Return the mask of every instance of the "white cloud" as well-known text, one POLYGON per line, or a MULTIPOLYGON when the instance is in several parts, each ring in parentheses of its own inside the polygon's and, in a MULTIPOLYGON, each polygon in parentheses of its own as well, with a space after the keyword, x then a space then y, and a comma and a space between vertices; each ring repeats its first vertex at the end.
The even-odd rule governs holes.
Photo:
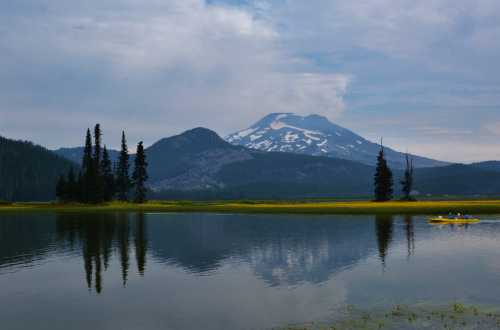
MULTIPOLYGON (((347 48, 362 48, 382 53, 392 58, 397 57, 419 61, 423 64, 445 67, 458 64, 472 56, 482 56, 483 52, 499 54, 500 46, 490 41, 500 38, 500 2, 493 0, 464 0, 459 2, 451 0, 418 1, 406 0, 375 0, 369 1, 327 0, 291 1, 277 2, 268 0, 269 12, 267 20, 280 27, 282 32, 290 36, 289 40, 298 43, 310 51, 328 51, 335 52, 347 48)), ((454 65, 452 69, 460 69, 454 65)))
MULTIPOLYGON (((433 127, 427 132, 414 132, 409 143, 424 144, 426 136, 439 133, 441 139, 456 140, 457 132, 472 132, 461 137, 463 142, 495 146, 480 132, 486 124, 500 121, 499 79, 500 35, 500 4, 497 0, 429 1, 393 0, 354 1, 342 0, 250 0, 231 5, 228 0, 209 5, 203 0, 18 0, 0 2, 0 135, 32 139, 52 147, 80 144, 81 137, 73 131, 100 121, 113 135, 123 127, 132 133, 131 139, 144 139, 146 143, 195 126, 206 126, 224 134, 247 126, 269 112, 282 111, 323 114, 368 137, 390 136, 406 149, 409 127, 433 127), (398 125, 376 123, 400 118, 398 125)), ((479 148, 487 158, 493 153, 479 148)), ((459 156, 458 148, 449 148, 459 156)))
POLYGON ((495 121, 497 122, 490 122, 485 124, 484 127, 486 131, 496 136, 500 136, 500 121, 495 121))
MULTIPOLYGON (((29 18, 25 17, 26 8, 19 14, 14 10, 0 26, 0 31, 5 31, 5 38, 0 39, 0 47, 7 50, 8 58, 0 59, 5 75, 0 80, 0 86, 6 86, 0 93, 0 112, 9 111, 8 120, 19 123, 38 112, 40 117, 63 116, 60 120, 37 122, 43 135, 32 138, 52 146, 58 146, 62 141, 53 134, 64 126, 66 114, 68 125, 72 115, 84 113, 87 119, 81 125, 90 125, 89 121, 111 122, 115 120, 114 126, 136 131, 143 130, 143 138, 150 143, 159 138, 196 126, 205 126, 225 133, 246 126, 261 116, 274 111, 289 111, 301 113, 319 113, 335 118, 344 108, 343 98, 349 82, 349 76, 340 74, 313 72, 308 62, 290 55, 280 44, 281 37, 271 24, 261 20, 244 8, 207 4, 201 0, 140 1, 128 0, 114 0, 105 4, 95 1, 76 1, 72 7, 60 0, 44 1, 41 12, 35 9, 29 18), (134 119, 135 127, 126 127, 130 118, 134 119)), ((15 136, 22 131, 12 129, 8 122, 3 121, 0 127, 2 134, 15 136)), ((80 144, 80 136, 65 138, 65 143, 80 144)))

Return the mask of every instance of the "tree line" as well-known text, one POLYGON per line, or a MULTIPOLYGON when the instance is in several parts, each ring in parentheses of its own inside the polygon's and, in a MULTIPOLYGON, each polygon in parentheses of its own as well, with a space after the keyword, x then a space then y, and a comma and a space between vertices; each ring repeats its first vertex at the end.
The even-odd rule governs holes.
POLYGON ((69 168, 73 166, 72 162, 55 154, 43 147, 39 146, 27 141, 23 141, 8 139, 0 136, 0 202, 5 201, 48 201, 54 199, 55 189, 55 183, 58 177, 62 173, 67 173, 69 168))
POLYGON ((146 182, 148 178, 146 157, 142 141, 138 143, 133 172, 130 177, 130 158, 125 133, 122 131, 121 148, 118 161, 113 164, 106 146, 102 146, 102 133, 100 125, 96 123, 92 137, 91 130, 87 129, 81 169, 76 173, 74 168, 70 168, 68 173, 59 177, 56 187, 56 196, 60 201, 69 202, 91 203, 95 204, 114 200, 127 201, 131 199, 137 203, 145 203, 147 193, 146 182))
MULTIPOLYGON (((148 178, 146 157, 142 140, 138 143, 136 156, 134 162, 134 169, 130 177, 130 158, 125 133, 122 131, 121 146, 118 161, 113 164, 106 146, 102 146, 102 134, 100 125, 96 123, 92 137, 91 130, 87 129, 81 169, 77 174, 72 166, 68 173, 59 177, 56 187, 56 195, 59 200, 64 202, 97 203, 108 202, 114 200, 127 201, 131 200, 137 203, 145 203, 147 196, 146 182, 148 178)), ((374 189, 375 201, 380 202, 393 200, 394 189, 393 174, 386 160, 384 147, 382 142, 378 156, 374 180, 374 189)), ((401 200, 408 201, 415 200, 412 194, 414 182, 414 173, 413 160, 406 154, 406 167, 403 178, 400 182, 403 195, 401 200)))
MULTIPOLYGON (((379 202, 383 202, 392 200, 394 191, 393 186, 394 185, 392 172, 385 158, 385 151, 382 141, 381 146, 377 159, 377 162, 374 180, 374 189, 375 201, 379 202)), ((415 199, 412 195, 414 181, 413 174, 414 172, 413 161, 407 152, 405 160, 407 165, 402 179, 400 182, 403 195, 401 200, 408 201, 414 201, 415 199)))

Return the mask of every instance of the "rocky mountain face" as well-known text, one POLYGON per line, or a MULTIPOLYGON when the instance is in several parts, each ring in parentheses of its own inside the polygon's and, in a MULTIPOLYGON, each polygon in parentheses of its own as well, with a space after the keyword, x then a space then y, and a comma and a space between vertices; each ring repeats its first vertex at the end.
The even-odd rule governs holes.
MULTIPOLYGON (((374 165, 380 148, 378 144, 371 142, 349 130, 330 122, 327 118, 317 115, 301 116, 289 113, 273 113, 265 117, 247 129, 228 135, 225 139, 232 144, 263 151, 289 152, 315 156, 323 156, 358 161, 368 165, 374 165)), ((404 154, 386 147, 386 156, 389 163, 393 168, 404 169, 404 154)), ((447 163, 413 155, 414 167, 431 167, 447 165, 447 163)))
POLYGON ((303 190, 306 185, 311 192, 328 189, 340 191, 353 192, 367 184, 366 180, 371 176, 373 169, 362 164, 342 160, 308 156, 289 153, 268 153, 229 144, 221 138, 214 132, 204 128, 197 128, 176 136, 163 139, 146 149, 146 153, 149 164, 150 182, 150 187, 155 191, 229 190, 233 189, 240 190, 265 190, 270 193, 281 190, 303 190))
POLYGON ((225 183, 217 177, 218 172, 227 164, 252 159, 252 151, 239 147, 232 146, 224 141, 214 132, 204 128, 196 128, 176 136, 162 139, 146 149, 146 154, 149 165, 150 185, 156 190, 194 190, 224 188, 225 183))

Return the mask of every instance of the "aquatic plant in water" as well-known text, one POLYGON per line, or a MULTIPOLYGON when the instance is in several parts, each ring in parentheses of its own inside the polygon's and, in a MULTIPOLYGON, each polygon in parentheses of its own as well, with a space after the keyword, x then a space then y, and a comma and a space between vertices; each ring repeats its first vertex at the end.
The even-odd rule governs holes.
POLYGON ((500 329, 500 309, 471 306, 467 306, 459 303, 456 303, 450 306, 433 307, 427 306, 411 306, 397 305, 387 309, 367 310, 357 309, 352 306, 347 307, 341 318, 330 322, 321 322, 289 326, 282 329, 291 330, 316 330, 377 329, 463 329, 500 329))

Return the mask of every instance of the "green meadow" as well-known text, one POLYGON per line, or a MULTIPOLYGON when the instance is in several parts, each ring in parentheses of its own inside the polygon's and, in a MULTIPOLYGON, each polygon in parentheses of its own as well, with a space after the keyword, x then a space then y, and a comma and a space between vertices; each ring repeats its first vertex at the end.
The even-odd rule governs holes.
POLYGON ((152 201, 142 204, 115 202, 94 205, 71 203, 67 204, 61 203, 0 203, 0 212, 123 212, 200 212, 233 213, 288 214, 446 214, 450 212, 456 213, 479 214, 489 214, 500 213, 500 200, 461 200, 453 201, 443 200, 441 201, 427 201, 409 202, 395 201, 382 203, 367 201, 217 201, 209 202, 187 201, 152 201))

